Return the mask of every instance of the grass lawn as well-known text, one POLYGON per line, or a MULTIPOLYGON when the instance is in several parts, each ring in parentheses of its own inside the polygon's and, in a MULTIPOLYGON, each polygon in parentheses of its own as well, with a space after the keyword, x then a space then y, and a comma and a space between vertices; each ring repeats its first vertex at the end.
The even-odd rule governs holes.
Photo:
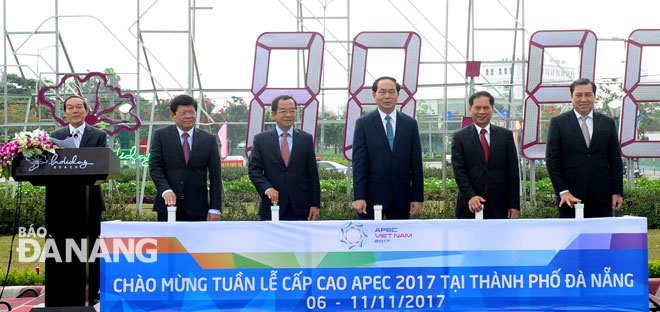
MULTIPOLYGON (((660 230, 656 229, 652 229, 648 231, 648 240, 649 260, 660 260, 660 230)), ((44 263, 34 262, 19 262, 18 258, 19 256, 16 249, 19 245, 19 238, 17 235, 12 249, 14 250, 12 257, 13 258, 11 268, 13 269, 34 268, 38 266, 44 270, 44 263)), ((0 271, 4 271, 6 268, 9 255, 11 236, 6 235, 4 236, 0 236, 0 271)), ((44 239, 36 237, 43 249, 44 239)), ((28 257, 32 255, 31 252, 25 255, 28 257)))
POLYGON ((648 232, 648 248, 649 260, 660 260, 660 230, 658 229, 649 229, 648 232))
MULTIPOLYGON (((16 249, 19 247, 19 240, 28 238, 19 238, 18 235, 15 237, 13 247, 10 249, 10 245, 12 237, 8 235, 5 236, 0 236, 0 271, 5 271, 7 267, 9 256, 10 250, 13 250, 12 256, 11 269, 16 269, 21 270, 25 268, 29 268, 33 269, 38 266, 39 266, 43 271, 45 267, 44 263, 39 263, 38 261, 30 262, 19 262, 19 254, 16 249)), ((29 237, 29 239, 35 239, 39 244, 42 249, 44 245, 44 238, 38 237, 29 237)), ((31 251, 25 254, 26 257, 32 257, 34 253, 31 251)), ((32 248, 32 245, 26 243, 26 247, 32 248)), ((4 275, 1 277, 4 278, 4 275)))

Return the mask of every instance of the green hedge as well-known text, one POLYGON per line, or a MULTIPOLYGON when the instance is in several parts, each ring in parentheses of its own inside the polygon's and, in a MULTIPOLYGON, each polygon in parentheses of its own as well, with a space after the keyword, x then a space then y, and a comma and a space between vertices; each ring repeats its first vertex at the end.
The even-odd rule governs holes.
POLYGON ((222 172, 222 180, 225 181, 231 181, 239 179, 247 175, 247 168, 223 168, 221 172, 222 172))
MULTIPOLYGON (((32 224, 35 228, 45 226, 45 187, 32 186, 30 183, 22 183, 21 188, 22 195, 19 216, 19 222, 18 226, 28 227, 32 224)), ((11 198, 12 192, 12 187, 18 187, 17 183, 7 189, 3 188, 0 189, 0 234, 5 234, 12 233, 16 209, 16 205, 18 201, 18 189, 15 198, 11 198)))
POLYGON ((648 270, 649 274, 649 278, 660 278, 660 260, 653 260, 649 261, 649 268, 648 270))
MULTIPOLYGON (((222 220, 260 220, 257 213, 259 197, 253 185, 243 169, 225 169, 223 208, 222 220)), ((660 229, 660 180, 650 180, 640 177, 636 182, 636 189, 625 193, 623 209, 615 212, 616 216, 630 215, 647 217, 649 229, 660 229)), ((429 219, 453 219, 457 191, 457 186, 454 179, 446 179, 447 193, 442 194, 442 180, 436 176, 437 169, 427 168, 425 172, 429 176, 424 179, 425 199, 420 218, 429 219)), ((352 194, 347 194, 347 180, 343 174, 337 179, 321 179, 322 199, 321 220, 338 220, 355 219, 355 214, 351 208, 352 194)), ((119 183, 116 187, 122 196, 106 197, 106 211, 103 215, 103 220, 147 221, 157 219, 155 214, 149 208, 139 214, 135 210, 133 205, 126 205, 135 201, 135 181, 119 183)), ((27 227, 31 225, 35 227, 44 226, 44 188, 32 186, 28 183, 22 183, 22 205, 18 226, 27 227)), ((536 208, 532 209, 532 202, 527 200, 521 211, 520 218, 558 218, 558 212, 555 206, 555 194, 548 177, 536 181, 536 208)), ((6 194, 0 189, 0 234, 8 234, 12 232, 16 202, 16 198, 11 198, 11 185, 6 194)), ((156 192, 152 181, 147 181, 145 203, 151 203, 156 192)), ((525 188, 529 190, 529 181, 525 188)))
POLYGON ((319 178, 322 180, 331 180, 329 179, 338 180, 342 180, 340 179, 347 180, 346 173, 332 170, 318 170, 319 174, 319 178))
POLYGON ((660 180, 651 181, 644 178, 636 179, 636 188, 633 190, 624 192, 623 204, 622 209, 614 212, 614 216, 622 216, 626 215, 647 217, 647 225, 649 229, 656 229, 660 228, 660 180))
MULTIPOLYGON (((29 268, 25 268, 21 270, 10 269, 8 274, 6 286, 13 286, 36 285, 43 285, 45 280, 45 270, 41 269, 40 274, 37 274, 35 269, 29 268)), ((4 282, 6 272, 2 269, 0 269, 0 283, 4 282)))

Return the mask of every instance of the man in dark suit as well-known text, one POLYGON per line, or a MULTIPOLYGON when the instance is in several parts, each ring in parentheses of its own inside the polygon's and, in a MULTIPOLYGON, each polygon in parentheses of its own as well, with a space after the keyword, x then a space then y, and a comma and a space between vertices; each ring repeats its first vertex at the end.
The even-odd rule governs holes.
POLYGON ((280 95, 273 100, 271 106, 271 114, 276 122, 276 127, 272 130, 263 132, 255 136, 249 160, 249 176, 261 198, 259 209, 259 214, 263 220, 271 220, 271 205, 279 203, 280 209, 279 220, 316 220, 319 214, 320 200, 320 184, 314 149, 313 137, 309 134, 293 127, 296 120, 296 101, 289 95, 280 95))
POLYGON ((546 160, 548 172, 557 196, 560 218, 571 218, 575 217, 574 203, 582 201, 584 205, 584 217, 603 217, 612 216, 612 211, 621 208, 623 189, 622 163, 616 127, 613 119, 593 110, 595 101, 596 85, 588 79, 582 78, 573 82, 570 87, 572 102, 574 109, 552 118, 550 123, 546 149, 546 160))
MULTIPOLYGON (((63 140, 69 138, 73 138, 77 147, 106 147, 106 133, 91 126, 86 124, 85 120, 89 112, 89 107, 85 99, 79 96, 69 96, 64 102, 64 113, 69 123, 69 126, 54 131, 50 136, 56 139, 63 140)), ((90 186, 89 193, 89 207, 87 221, 89 227, 87 232, 91 248, 100 234, 100 226, 102 213, 105 209, 103 193, 100 185, 90 186)), ((98 294, 100 279, 100 261, 96 261, 89 265, 89 285, 91 294, 98 294)), ((87 252, 92 252, 90 248, 87 252)))
POLYGON ((195 128, 197 104, 196 100, 187 95, 181 95, 174 98, 170 104, 170 115, 175 124, 161 128, 155 131, 152 140, 150 152, 150 173, 158 192, 152 209, 158 213, 158 221, 167 221, 167 206, 173 205, 177 206, 176 221, 215 221, 219 220, 222 202, 222 187, 220 161, 217 140, 215 136, 203 130, 195 128), (207 178, 210 183, 207 188, 207 178))
POLYGON ((519 214, 519 173, 517 153, 512 131, 490 124, 494 108, 494 97, 484 90, 473 94, 469 99, 470 110, 474 123, 454 133, 451 151, 453 171, 459 191, 455 213, 457 218, 474 218, 474 213, 482 210, 481 205, 484 204, 484 218, 491 219, 516 219, 519 214))
POLYGON ((373 205, 382 205, 383 213, 387 219, 408 219, 419 214, 423 200, 423 175, 421 146, 417 122, 411 117, 395 109, 400 89, 400 85, 392 77, 380 77, 372 84, 372 95, 377 103, 378 109, 358 119, 355 124, 353 148, 354 200, 351 206, 358 212, 358 219, 374 219, 373 205))

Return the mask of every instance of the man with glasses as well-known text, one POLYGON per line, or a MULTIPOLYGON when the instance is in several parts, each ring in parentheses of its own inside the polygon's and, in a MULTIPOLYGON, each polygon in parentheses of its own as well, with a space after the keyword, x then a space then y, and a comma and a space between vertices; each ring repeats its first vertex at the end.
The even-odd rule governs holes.
POLYGON ((417 122, 411 117, 396 110, 396 105, 401 87, 393 77, 380 77, 372 84, 372 95, 379 109, 357 119, 355 126, 353 146, 354 199, 352 206, 358 214, 358 219, 374 219, 373 205, 382 205, 382 211, 387 219, 407 219, 419 215, 423 198, 423 176, 421 144, 417 122))
POLYGON ((151 144, 150 173, 158 192, 152 209, 158 213, 158 221, 167 221, 167 206, 177 205, 176 221, 215 221, 219 220, 222 202, 222 184, 219 152, 217 140, 215 136, 203 130, 195 128, 197 104, 196 100, 187 95, 181 95, 174 98, 170 104, 170 115, 175 124, 158 129, 154 132, 151 144), (210 183, 207 188, 207 178, 210 183))
POLYGON ((320 184, 312 135, 293 127, 296 120, 296 102, 290 95, 280 95, 271 102, 271 115, 276 122, 276 128, 263 132, 255 136, 249 160, 249 176, 261 198, 259 209, 259 214, 263 220, 271 220, 271 205, 278 204, 280 208, 279 220, 316 220, 319 214, 320 200, 320 184))

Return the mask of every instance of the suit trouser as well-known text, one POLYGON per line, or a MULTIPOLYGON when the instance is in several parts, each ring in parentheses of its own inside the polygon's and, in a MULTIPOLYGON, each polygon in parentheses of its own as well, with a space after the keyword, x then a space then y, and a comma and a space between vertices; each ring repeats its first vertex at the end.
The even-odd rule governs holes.
MULTIPOLYGON (((177 206, 176 217, 176 221, 207 221, 207 215, 197 216, 192 216, 186 213, 185 208, 184 200, 179 200, 179 206, 177 206)), ((160 222, 164 222, 168 221, 168 212, 157 212, 157 220, 160 222)))
MULTIPOLYGON (((584 218, 607 217, 612 217, 611 198, 609 202, 605 203, 598 202, 594 199, 590 186, 587 190, 585 198, 580 198, 584 204, 584 218)), ((560 218, 575 218, 575 209, 568 206, 567 204, 563 204, 559 209, 559 214, 560 218)))
MULTIPOLYGON (((279 220, 284 221, 298 221, 307 220, 308 216, 309 215, 296 215, 295 212, 292 207, 291 202, 292 201, 289 201, 286 206, 283 210, 280 210, 279 220)), ((269 221, 271 220, 271 216, 272 215, 268 214, 266 216, 262 215, 261 218, 262 221, 269 221)))
MULTIPOLYGON (((497 218, 494 213, 489 198, 488 193, 486 193, 481 196, 485 201, 483 204, 483 218, 486 219, 497 219, 497 218)), ((468 215, 469 213, 469 217, 457 217, 457 219, 474 219, 475 217, 475 213, 470 212, 469 209, 469 205, 467 204, 465 205, 468 215)), ((509 215, 505 215, 505 219, 507 216, 509 215)))
MULTIPOLYGON (((383 210, 383 215, 385 219, 390 220, 401 220, 410 219, 410 212, 409 207, 395 207, 393 200, 389 205, 390 209, 386 210, 383 210)), ((362 220, 374 220, 374 213, 373 206, 371 207, 367 206, 367 214, 363 214, 357 213, 357 219, 362 220)))

